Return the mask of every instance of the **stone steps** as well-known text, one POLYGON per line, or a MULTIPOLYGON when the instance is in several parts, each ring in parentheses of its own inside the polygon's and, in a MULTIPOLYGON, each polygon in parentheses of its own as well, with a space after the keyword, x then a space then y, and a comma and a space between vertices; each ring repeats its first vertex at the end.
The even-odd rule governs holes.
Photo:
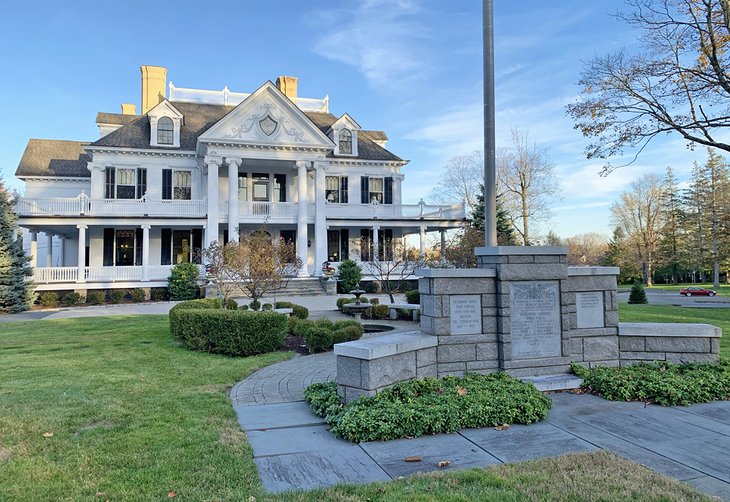
POLYGON ((276 292, 277 295, 296 296, 315 296, 326 295, 327 292, 319 278, 297 278, 290 280, 286 286, 276 292))
POLYGON ((572 374, 556 374, 552 375, 546 375, 530 377, 522 377, 520 380, 533 383, 539 391, 547 391, 570 390, 575 389, 580 387, 583 381, 582 379, 572 374))

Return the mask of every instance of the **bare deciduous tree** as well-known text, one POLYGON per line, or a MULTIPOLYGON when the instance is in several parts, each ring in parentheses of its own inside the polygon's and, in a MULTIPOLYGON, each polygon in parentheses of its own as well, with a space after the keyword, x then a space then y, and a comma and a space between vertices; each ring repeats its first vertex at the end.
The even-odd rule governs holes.
POLYGON ((398 291, 402 291, 404 281, 413 279, 415 271, 426 266, 426 259, 420 256, 418 251, 414 248, 405 246, 402 242, 394 241, 390 250, 390 242, 385 244, 382 260, 376 252, 370 261, 361 263, 363 269, 380 283, 382 291, 388 295, 391 303, 395 303, 394 294, 398 291))
POLYGON ((565 242, 568 248, 568 263, 571 265, 599 265, 606 253, 608 245, 608 240, 607 236, 594 232, 590 232, 580 234, 567 238, 565 242))
POLYGON ((549 219, 551 206, 554 200, 560 198, 560 187, 555 175, 555 167, 550 161, 547 152, 530 141, 529 135, 513 128, 512 133, 512 149, 499 158, 497 164, 498 189, 503 206, 510 215, 514 228, 525 246, 530 244, 530 229, 532 224, 549 219))
POLYGON ((475 151, 468 154, 452 157, 444 167, 444 172, 442 177, 430 193, 430 198, 438 203, 449 204, 466 202, 467 208, 473 213, 478 203, 477 197, 480 192, 480 186, 484 180, 484 166, 483 155, 481 151, 475 151))
POLYGON ((215 242, 203 251, 204 262, 208 270, 208 274, 214 277, 222 297, 226 300, 239 290, 244 292, 256 302, 266 294, 275 292, 285 286, 288 280, 295 275, 303 264, 298 257, 293 243, 288 243, 281 239, 272 239, 268 233, 262 228, 246 236, 242 236, 238 242, 230 242, 224 246, 215 242))
MULTIPOLYGON (((594 141, 586 149, 587 158, 606 158, 622 154, 625 148, 636 149, 634 160, 652 139, 663 133, 677 133, 689 142, 730 151, 730 145, 724 141, 730 122, 730 76, 727 71, 730 66, 730 8, 727 0, 627 0, 633 12, 617 14, 619 18, 640 30, 642 46, 635 56, 621 51, 611 55, 595 57, 585 65, 578 83, 583 87, 581 100, 567 107, 567 112, 575 120, 575 128, 594 141)), ((614 168, 608 161, 604 167, 604 174, 614 168)))
POLYGON ((650 287, 653 281, 652 277, 658 242, 661 238, 662 218, 662 204, 664 197, 664 183, 657 175, 646 175, 631 183, 631 190, 621 194, 618 201, 611 205, 612 223, 625 231, 628 239, 634 247, 641 262, 643 282, 650 287))

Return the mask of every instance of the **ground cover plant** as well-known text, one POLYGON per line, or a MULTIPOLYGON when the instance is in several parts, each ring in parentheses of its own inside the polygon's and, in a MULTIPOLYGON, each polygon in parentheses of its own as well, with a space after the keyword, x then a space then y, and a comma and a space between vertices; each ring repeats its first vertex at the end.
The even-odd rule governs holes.
POLYGON ((487 375, 469 374, 463 377, 446 377, 440 380, 429 378, 399 383, 371 397, 364 397, 344 405, 340 403, 334 382, 312 385, 305 390, 304 396, 315 414, 324 417, 332 432, 345 439, 356 442, 414 437, 430 434, 453 432, 463 428, 487 427, 513 423, 530 424, 546 418, 552 402, 531 384, 522 382, 501 372, 487 375))
POLYGON ((3 323, 0 335, 0 500, 250 500, 282 502, 372 501, 571 500, 709 500, 691 488, 606 452, 579 454, 491 468, 420 475, 388 483, 339 486, 321 490, 273 495, 263 491, 245 434, 239 428, 227 395, 230 386, 260 367, 289 357, 281 352, 246 358, 232 358, 181 349, 170 335, 166 316, 118 316, 113 317, 3 323))
POLYGON ((666 406, 682 405, 730 399, 730 361, 722 361, 717 364, 697 364, 679 365, 666 362, 643 363, 627 367, 618 368, 608 367, 599 367, 588 369, 576 364, 572 366, 574 373, 583 379, 583 388, 606 399, 626 401, 643 401, 666 406))
POLYGON ((632 305, 622 302, 619 306, 619 322, 658 322, 681 323, 704 323, 713 325, 722 329, 723 335, 720 339, 720 353, 722 358, 730 358, 730 309, 722 308, 702 308, 676 307, 669 305, 632 305))

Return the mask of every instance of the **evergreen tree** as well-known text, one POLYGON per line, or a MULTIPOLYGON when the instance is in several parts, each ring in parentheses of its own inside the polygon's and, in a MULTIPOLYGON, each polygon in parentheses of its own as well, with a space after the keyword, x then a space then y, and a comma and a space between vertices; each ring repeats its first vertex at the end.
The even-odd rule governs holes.
POLYGON ((692 271, 692 281, 705 282, 705 271, 709 268, 708 243, 709 239, 706 221, 709 179, 706 170, 695 162, 693 168, 689 186, 684 193, 684 202, 686 210, 685 219, 686 228, 692 252, 690 256, 689 264, 692 271))
POLYGON ((641 275, 641 271, 636 262, 636 260, 632 259, 625 233, 621 227, 617 226, 614 230, 611 240, 609 240, 606 252, 600 265, 620 267, 620 272, 618 278, 619 283, 624 284, 629 282, 636 277, 641 275))
POLYGON ((3 181, 0 177, 0 311, 12 313, 20 312, 28 309, 34 299, 33 284, 27 279, 32 276, 32 269, 29 264, 30 260, 23 251, 22 240, 17 234, 16 219, 10 195, 3 181))
POLYGON ((719 265, 725 254, 721 249, 725 249, 727 226, 725 216, 728 211, 728 192, 730 188, 730 180, 728 176, 728 168, 724 158, 712 150, 708 149, 708 159, 705 166, 709 183, 708 189, 707 210, 706 216, 710 239, 713 275, 713 287, 719 290, 719 265))
POLYGON ((668 269, 671 278, 671 283, 676 284, 682 267, 683 241, 684 234, 682 226, 685 216, 676 178, 671 167, 667 167, 665 178, 665 190, 662 199, 662 208, 664 215, 664 223, 662 230, 663 237, 659 245, 660 262, 668 269))
POLYGON ((647 304, 648 302, 643 284, 638 280, 636 280, 633 285, 631 289, 630 295, 628 301, 629 304, 647 304))
MULTIPOLYGON (((497 233, 497 239, 498 245, 507 246, 517 245, 517 239, 515 233, 509 214, 503 207, 498 199, 496 203, 497 233)), ((471 227, 483 232, 484 230, 485 207, 484 202, 484 191, 483 186, 480 186, 480 193, 476 195, 477 201, 472 216, 468 221, 471 227)))

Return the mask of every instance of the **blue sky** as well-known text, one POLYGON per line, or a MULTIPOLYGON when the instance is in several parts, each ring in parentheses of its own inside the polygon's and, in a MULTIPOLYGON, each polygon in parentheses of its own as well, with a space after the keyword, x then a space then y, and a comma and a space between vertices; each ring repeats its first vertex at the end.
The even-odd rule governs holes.
MULTIPOLYGON (((92 140, 99 136, 94 120, 97 111, 119 112, 120 102, 140 103, 140 64, 167 66, 169 79, 177 86, 250 92, 279 75, 298 76, 300 97, 330 97, 330 109, 336 116, 348 111, 365 129, 383 129, 389 134, 391 151, 412 161, 406 168, 405 202, 414 203, 429 193, 450 157, 482 148, 482 46, 481 1, 472 0, 446 2, 434 0, 294 1, 217 2, 204 9, 199 2, 22 2, 4 10, 4 27, 0 34, 0 97, 3 119, 0 123, 0 169, 11 186, 22 187, 13 175, 28 138, 92 140)), ((565 113, 565 105, 577 99, 580 62, 624 47, 636 50, 636 33, 610 16, 623 4, 614 0, 525 0, 518 2, 495 0, 495 49, 497 144, 507 146, 511 127, 519 128, 548 150, 563 188, 563 201, 556 202, 550 227, 564 237, 591 230, 610 235, 609 206, 633 180, 649 172, 663 173, 670 164, 681 179, 687 179, 693 160, 704 161, 704 150, 690 151, 681 139, 668 135, 650 146, 635 163, 604 178, 598 176, 602 163, 584 159, 585 141, 565 113)))

